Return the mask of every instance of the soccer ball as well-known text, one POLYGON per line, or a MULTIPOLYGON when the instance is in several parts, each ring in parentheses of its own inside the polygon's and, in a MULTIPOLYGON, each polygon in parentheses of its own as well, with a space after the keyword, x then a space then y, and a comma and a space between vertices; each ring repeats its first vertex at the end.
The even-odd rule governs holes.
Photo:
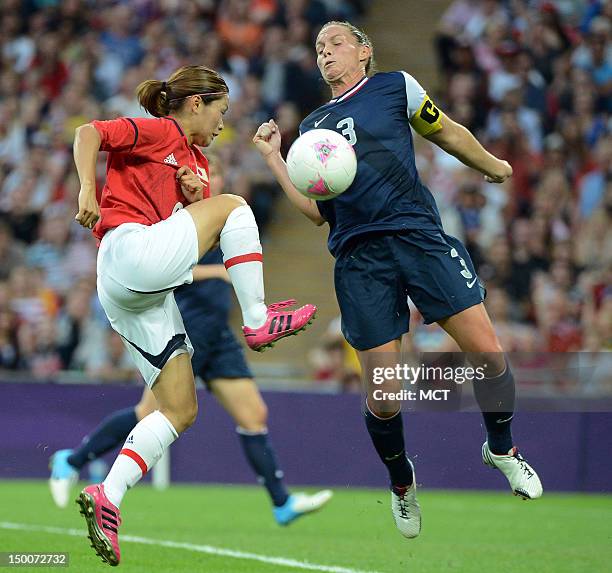
POLYGON ((289 176, 293 184, 304 196, 318 201, 333 199, 345 191, 352 183, 356 174, 357 162, 353 148, 343 136, 334 131, 325 129, 315 129, 305 133, 294 142, 287 155, 287 166, 289 176))

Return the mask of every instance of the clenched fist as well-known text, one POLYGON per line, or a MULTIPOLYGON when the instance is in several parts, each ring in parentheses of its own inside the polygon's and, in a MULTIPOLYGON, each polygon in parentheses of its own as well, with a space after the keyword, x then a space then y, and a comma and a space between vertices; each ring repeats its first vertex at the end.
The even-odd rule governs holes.
POLYGON ((253 142, 264 158, 280 152, 281 140, 280 130, 274 120, 270 119, 269 121, 260 125, 253 139, 253 142))
POLYGON ((196 174, 187 166, 182 166, 177 170, 176 177, 177 181, 180 183, 183 194, 187 200, 191 203, 201 200, 203 198, 204 184, 196 174))
POLYGON ((100 217, 100 210, 96 198, 96 193, 95 186, 87 185, 81 185, 78 197, 78 207, 79 209, 75 219, 79 224, 86 228, 92 229, 100 217))
POLYGON ((484 177, 487 182, 494 183, 502 183, 507 179, 512 176, 513 172, 512 168, 508 162, 500 159, 499 163, 498 168, 495 173, 489 173, 484 177))

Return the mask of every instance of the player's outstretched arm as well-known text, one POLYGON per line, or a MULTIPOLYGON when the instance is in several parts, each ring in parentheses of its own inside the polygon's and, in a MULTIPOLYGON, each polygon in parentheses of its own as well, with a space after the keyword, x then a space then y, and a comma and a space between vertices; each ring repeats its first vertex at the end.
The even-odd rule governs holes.
POLYGON ((273 119, 260 125, 252 141, 264 158, 289 200, 307 217, 317 225, 322 225, 325 221, 321 215, 314 201, 305 197, 299 193, 292 183, 289 177, 286 164, 281 155, 280 150, 281 140, 280 131, 273 119))
POLYGON ((512 175, 512 168, 508 162, 497 158, 486 150, 478 141, 467 128, 455 122, 443 114, 440 118, 441 129, 430 134, 423 136, 454 156, 466 165, 481 172, 487 181, 500 184, 512 175))
POLYGON ((89 123, 76 128, 73 149, 74 159, 80 183, 80 190, 78 198, 78 211, 75 220, 84 227, 92 229, 100 216, 100 212, 96 197, 96 168, 97 158, 101 143, 101 138, 95 127, 89 123))

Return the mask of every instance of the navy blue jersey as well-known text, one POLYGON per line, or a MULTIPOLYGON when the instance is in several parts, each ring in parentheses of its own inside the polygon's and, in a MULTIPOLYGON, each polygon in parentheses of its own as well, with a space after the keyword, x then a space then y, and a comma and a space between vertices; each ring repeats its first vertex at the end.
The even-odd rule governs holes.
MULTIPOLYGON (((232 303, 231 296, 232 287, 229 283, 221 279, 206 279, 208 280, 195 281, 190 284, 181 286, 175 290, 175 298, 187 328, 188 333, 202 325, 208 326, 212 323, 219 325, 227 324, 232 303)), ((200 259, 199 264, 209 265, 214 264, 223 264, 223 257, 220 249, 216 249, 206 254, 200 259)))
POLYGON ((336 257, 355 237, 371 233, 392 232, 412 229, 443 230, 440 217, 433 195, 421 182, 416 168, 410 120, 425 98, 425 92, 413 78, 404 72, 377 73, 369 78, 365 78, 348 91, 315 110, 303 120, 300 126, 300 133, 319 128, 333 130, 345 136, 354 148, 357 158, 357 172, 353 183, 344 193, 332 200, 316 202, 320 213, 330 226, 328 244, 330 252, 336 257))

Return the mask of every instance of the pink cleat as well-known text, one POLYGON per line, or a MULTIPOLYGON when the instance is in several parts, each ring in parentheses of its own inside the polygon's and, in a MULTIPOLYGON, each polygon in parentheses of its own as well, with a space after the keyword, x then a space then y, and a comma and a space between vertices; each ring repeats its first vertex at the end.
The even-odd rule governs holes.
POLYGON ((250 348, 255 351, 262 352, 271 347, 279 340, 285 337, 294 335, 303 330, 314 320, 317 309, 315 305, 309 304, 304 305, 296 310, 286 311, 280 310, 296 304, 296 300, 290 300, 274 303, 268 306, 266 322, 260 328, 252 329, 243 325, 243 333, 250 348))
POLYGON ((109 501, 104 492, 104 486, 99 483, 86 487, 75 501, 81 508, 80 513, 85 517, 89 533, 88 537, 92 543, 91 547, 95 550, 97 555, 101 557, 103 561, 113 566, 117 566, 120 561, 120 552, 118 538, 118 529, 121 524, 120 510, 109 501))

